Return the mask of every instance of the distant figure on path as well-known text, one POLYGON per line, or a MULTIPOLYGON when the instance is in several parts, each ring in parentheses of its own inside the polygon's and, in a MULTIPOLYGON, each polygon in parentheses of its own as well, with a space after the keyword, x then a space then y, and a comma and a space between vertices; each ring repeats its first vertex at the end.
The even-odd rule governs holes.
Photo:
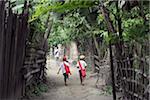
POLYGON ((69 69, 70 65, 69 62, 68 62, 66 57, 64 55, 63 60, 63 62, 62 62, 58 71, 57 73, 58 75, 61 69, 64 77, 65 86, 67 86, 67 80, 69 77, 69 73, 71 76, 70 67, 69 69))
POLYGON ((59 60, 60 52, 58 48, 57 46, 54 52, 54 55, 56 59, 57 62, 59 60))
POLYGON ((86 56, 82 55, 81 54, 80 59, 77 63, 77 67, 79 70, 79 74, 81 85, 85 85, 84 84, 83 82, 86 76, 86 71, 87 63, 84 61, 85 57, 86 56))

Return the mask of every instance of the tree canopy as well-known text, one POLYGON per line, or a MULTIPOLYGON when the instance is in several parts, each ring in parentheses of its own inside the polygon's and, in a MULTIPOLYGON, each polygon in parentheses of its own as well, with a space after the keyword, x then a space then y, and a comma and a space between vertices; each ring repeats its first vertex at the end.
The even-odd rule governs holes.
MULTIPOLYGON (((65 43, 69 42, 68 43, 72 40, 77 41, 75 40, 82 41, 86 41, 86 39, 90 38, 97 35, 104 38, 107 43, 110 40, 115 41, 117 38, 117 33, 119 36, 119 31, 117 22, 119 18, 121 21, 121 30, 124 42, 125 41, 139 41, 143 40, 148 37, 148 24, 150 16, 150 14, 148 10, 149 5, 148 7, 149 2, 147 1, 129 1, 121 0, 117 1, 113 0, 38 0, 29 0, 30 4, 29 6, 30 10, 30 18, 29 22, 31 27, 31 33, 33 37, 39 35, 37 36, 42 36, 45 32, 45 30, 49 27, 44 24, 49 20, 47 20, 50 12, 50 19, 49 21, 53 21, 52 26, 49 37, 49 43, 52 44, 65 43), (113 34, 112 34, 108 36, 108 32, 107 23, 109 23, 105 21, 105 16, 101 10, 100 8, 101 4, 102 3, 107 10, 107 12, 109 15, 110 20, 116 31, 115 35, 113 34)), ((23 5, 24 0, 11 0, 12 6, 14 6, 14 11, 18 12, 18 13, 22 11, 23 5)))

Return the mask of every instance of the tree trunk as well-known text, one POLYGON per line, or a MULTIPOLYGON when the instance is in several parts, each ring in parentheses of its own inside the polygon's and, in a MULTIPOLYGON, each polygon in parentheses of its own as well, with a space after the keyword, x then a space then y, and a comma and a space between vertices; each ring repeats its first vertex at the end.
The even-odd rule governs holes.
POLYGON ((100 61, 100 48, 95 36, 93 36, 93 37, 94 42, 98 55, 100 61))
MULTIPOLYGON (((112 33, 115 34, 116 32, 116 31, 113 26, 112 22, 109 16, 108 10, 106 8, 103 4, 101 0, 100 2, 100 8, 105 19, 106 25, 107 23, 108 30, 108 34, 109 36, 111 32, 112 33)), ((114 68, 113 61, 112 48, 111 43, 111 39, 109 42, 110 57, 111 73, 112 75, 111 74, 112 78, 112 82, 113 92, 113 99, 116 100, 116 94, 115 81, 114 68)), ((117 57, 119 57, 118 55, 117 57)))
POLYGON ((94 54, 93 50, 94 52, 93 47, 93 40, 94 39, 90 38, 89 43, 89 51, 91 51, 87 53, 89 53, 89 59, 91 67, 92 73, 96 72, 95 71, 94 58, 94 54))

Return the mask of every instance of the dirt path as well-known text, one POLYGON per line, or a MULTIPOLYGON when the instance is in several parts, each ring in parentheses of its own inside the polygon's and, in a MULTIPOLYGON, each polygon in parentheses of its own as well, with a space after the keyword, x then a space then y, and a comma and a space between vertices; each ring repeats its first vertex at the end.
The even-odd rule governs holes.
POLYGON ((49 84, 49 88, 50 88, 48 92, 43 94, 40 98, 36 98, 36 100, 112 100, 112 96, 105 96, 101 95, 101 94, 100 90, 96 89, 94 85, 94 84, 96 80, 93 78, 89 78, 87 77, 85 84, 85 86, 81 86, 79 80, 78 74, 78 70, 76 68, 72 67, 71 66, 72 74, 68 82, 68 86, 64 86, 63 76, 61 72, 58 76, 57 74, 58 68, 58 66, 56 66, 56 61, 51 59, 52 60, 48 60, 47 64, 48 66, 48 70, 47 72, 49 84))

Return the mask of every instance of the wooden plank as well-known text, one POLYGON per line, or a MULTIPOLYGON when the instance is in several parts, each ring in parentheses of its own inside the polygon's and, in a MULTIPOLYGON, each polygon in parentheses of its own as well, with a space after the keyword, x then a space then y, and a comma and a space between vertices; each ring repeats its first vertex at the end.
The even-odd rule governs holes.
POLYGON ((148 59, 148 57, 145 57, 141 58, 137 56, 138 57, 128 58, 128 57, 122 60, 120 60, 114 59, 115 62, 124 62, 136 60, 146 62, 146 63, 148 62, 144 59, 148 59))
POLYGON ((134 96, 141 100, 147 100, 147 99, 142 97, 142 95, 135 93, 134 92, 127 89, 124 89, 126 93, 130 93, 129 94, 134 96))
MULTIPOLYGON (((13 79, 14 76, 12 74, 13 69, 13 65, 14 61, 13 63, 14 57, 14 48, 15 40, 15 36, 14 32, 15 28, 13 28, 17 25, 15 24, 13 24, 12 28, 12 32, 10 33, 11 35, 11 40, 10 53, 10 57, 9 55, 10 60, 9 65, 10 67, 8 71, 9 77, 9 83, 12 83, 8 85, 8 87, 9 91, 8 89, 10 96, 13 96, 12 91, 14 91, 13 88, 12 84, 14 80, 13 79)), ((11 23, 15 23, 16 19, 15 21, 15 17, 16 16, 12 15, 13 19, 12 21, 14 21, 11 23)))
POLYGON ((37 50, 37 53, 41 55, 45 55, 45 52, 42 50, 37 50))
POLYGON ((94 55, 94 59, 100 60, 98 59, 100 58, 96 55, 94 55))
POLYGON ((10 85, 10 80, 9 79, 10 75, 9 75, 8 71, 11 71, 9 70, 11 66, 10 64, 10 60, 11 46, 11 42, 12 28, 12 24, 13 26, 12 21, 12 12, 9 6, 9 9, 8 12, 9 10, 8 14, 6 26, 6 34, 5 32, 6 36, 6 51, 5 49, 6 52, 5 57, 6 65, 5 63, 6 67, 5 65, 6 69, 6 72, 5 70, 6 76, 7 77, 5 77, 7 81, 6 82, 7 85, 6 92, 8 98, 11 90, 8 88, 9 83, 10 85))
POLYGON ((28 83, 31 79, 32 77, 33 79, 33 75, 31 75, 27 78, 26 83, 28 83))
POLYGON ((41 63, 45 62, 45 59, 39 59, 35 62, 37 63, 41 63))
POLYGON ((4 43, 4 22, 5 14, 4 16, 5 9, 4 11, 5 5, 5 3, 4 2, 0 2, 0 98, 3 98, 3 83, 4 85, 3 81, 3 77, 4 79, 3 74, 3 70, 4 66, 3 68, 4 64, 4 57, 3 59, 4 55, 3 51, 4 43))
POLYGON ((39 57, 40 56, 35 53, 26 53, 26 57, 35 58, 35 57, 39 57))
POLYGON ((95 65, 100 66, 100 65, 99 61, 95 60, 94 63, 95 61, 95 65))
POLYGON ((24 78, 27 78, 32 74, 36 73, 40 71, 40 68, 33 70, 29 72, 25 75, 24 74, 24 78))
POLYGON ((31 61, 35 60, 35 57, 31 56, 27 56, 24 58, 24 62, 27 61, 31 61))
POLYGON ((122 70, 133 71, 143 76, 148 79, 149 76, 145 73, 144 73, 140 70, 132 68, 119 68, 122 70))
POLYGON ((32 84, 33 82, 33 80, 34 78, 32 74, 26 81, 25 87, 26 86, 27 88, 27 86, 32 84))
POLYGON ((17 55, 16 62, 17 60, 16 65, 16 69, 15 74, 16 72, 15 88, 15 96, 18 97, 22 94, 20 94, 21 92, 22 83, 21 85, 22 78, 20 77, 22 76, 20 72, 21 68, 22 70, 23 64, 23 58, 24 52, 23 51, 25 43, 24 42, 25 34, 27 34, 23 32, 25 31, 24 28, 26 27, 23 27, 22 22, 23 19, 21 18, 23 18, 20 14, 19 19, 20 19, 19 22, 18 34, 16 35, 18 35, 17 38, 18 42, 17 40, 17 49, 18 47, 17 52, 18 50, 17 55))
POLYGON ((125 78, 125 77, 120 80, 124 81, 129 82, 137 84, 141 86, 145 89, 146 89, 146 86, 143 84, 142 84, 139 82, 135 80, 127 78, 125 78))
POLYGON ((46 64, 46 62, 44 62, 43 61, 42 66, 45 66, 46 64))
MULTIPOLYGON (((36 63, 32 63, 34 64, 28 65, 29 64, 22 66, 25 68, 38 68, 40 66, 36 63)), ((43 65, 43 64, 42 63, 42 65, 43 65)))
MULTIPOLYGON (((25 61, 23 61, 25 57, 25 50, 27 37, 29 32, 28 27, 28 14, 29 16, 28 12, 29 11, 25 12, 24 12, 21 17, 22 17, 22 25, 23 35, 22 44, 20 44, 24 46, 23 47, 21 53, 22 53, 22 57, 21 60, 22 58, 21 66, 23 69, 23 62, 25 61)), ((23 95, 25 90, 24 85, 25 87, 25 82, 21 79, 23 79, 22 76, 24 75, 19 75, 21 76, 20 79, 20 83, 21 81, 20 85, 21 83, 20 92, 20 96, 22 96, 23 95)), ((27 6, 27 1, 25 1, 24 7, 27 6)), ((26 10, 28 9, 23 9, 26 10)), ((20 34, 22 33, 21 31, 20 34)))
POLYGON ((16 97, 16 88, 17 74, 18 76, 17 72, 18 64, 19 62, 17 58, 18 58, 18 54, 20 46, 18 49, 18 42, 21 42, 18 40, 19 36, 19 31, 21 26, 20 25, 20 21, 19 23, 20 20, 17 14, 16 19, 16 27, 14 27, 15 29, 14 36, 15 34, 14 40, 15 38, 14 49, 13 63, 12 77, 12 85, 11 85, 14 90, 13 89, 14 93, 13 92, 12 97, 13 99, 15 95, 16 97))
POLYGON ((33 60, 31 61, 26 61, 25 60, 24 65, 31 65, 35 63, 33 60))
POLYGON ((28 17, 26 14, 25 17, 22 13, 20 16, 20 19, 17 15, 13 14, 12 13, 10 8, 5 8, 4 4, 6 3, 0 1, 0 23, 0 62, 0 98, 2 98, 2 97, 7 99, 8 98, 15 99, 21 96, 22 94, 22 86, 23 82, 21 73, 20 72, 23 66, 24 51, 27 31, 27 25, 28 17), (7 11, 9 11, 8 13, 4 13, 5 9, 10 9, 7 11), (7 19, 7 21, 3 20, 6 19, 7 19), (3 14, 7 14, 6 16, 3 14), (4 24, 5 25, 5 29, 4 26, 4 24), (5 24, 4 23, 5 21, 5 24))
POLYGON ((101 70, 97 67, 94 68, 98 71, 101 70))

